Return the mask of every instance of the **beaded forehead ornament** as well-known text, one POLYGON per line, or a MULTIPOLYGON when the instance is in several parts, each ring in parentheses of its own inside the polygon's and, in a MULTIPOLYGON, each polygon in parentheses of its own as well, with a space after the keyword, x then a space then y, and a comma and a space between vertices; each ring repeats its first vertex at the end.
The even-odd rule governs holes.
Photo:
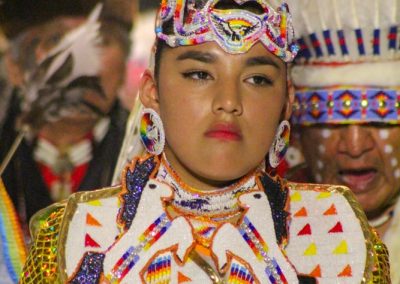
POLYGON ((255 2, 263 9, 263 14, 257 14, 243 8, 225 9, 217 8, 217 4, 222 0, 214 0, 204 1, 203 7, 197 0, 163 0, 157 17, 156 28, 157 37, 165 42, 172 47, 201 44, 201 43, 213 41, 217 42, 226 52, 234 54, 247 52, 256 42, 261 42, 270 52, 279 57, 286 62, 291 62, 297 54, 298 46, 294 42, 294 32, 287 4, 283 4, 275 11, 266 0, 231 0, 240 6, 244 6, 250 2, 255 2), (164 24, 171 21, 172 25, 172 30, 170 35, 164 29, 164 24))

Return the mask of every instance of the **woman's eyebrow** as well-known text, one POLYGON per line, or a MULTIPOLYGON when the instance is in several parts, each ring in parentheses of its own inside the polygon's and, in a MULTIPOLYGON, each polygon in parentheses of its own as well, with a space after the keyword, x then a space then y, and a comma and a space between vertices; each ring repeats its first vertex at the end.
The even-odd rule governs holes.
POLYGON ((269 57, 265 56, 259 56, 255 57, 252 57, 246 60, 246 65, 249 66, 268 65, 272 66, 280 70, 282 68, 276 62, 269 57))
POLYGON ((215 63, 217 60, 216 56, 208 52, 196 51, 188 51, 184 53, 179 55, 177 58, 178 61, 189 60, 187 59, 196 60, 205 63, 215 63))

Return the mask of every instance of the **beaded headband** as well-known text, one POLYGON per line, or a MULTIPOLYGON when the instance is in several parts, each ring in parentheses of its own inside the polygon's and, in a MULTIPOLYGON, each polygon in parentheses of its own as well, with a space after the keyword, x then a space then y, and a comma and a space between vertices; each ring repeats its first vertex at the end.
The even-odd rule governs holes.
POLYGON ((208 0, 201 8, 198 0, 163 0, 157 17, 156 28, 156 32, 157 38, 162 40, 172 47, 192 45, 200 44, 205 42, 216 41, 227 53, 246 53, 256 42, 261 42, 270 52, 279 57, 286 62, 292 62, 297 53, 299 48, 294 41, 294 32, 290 15, 287 4, 283 4, 275 11, 266 0, 231 0, 240 5, 244 5, 250 2, 257 2, 263 9, 263 14, 256 14, 247 10, 238 8, 232 9, 219 9, 215 6, 222 0, 208 0), (167 34, 163 29, 164 23, 172 21, 172 34, 167 34))
POLYGON ((400 125, 400 89, 364 88, 347 86, 323 89, 303 89, 296 92, 293 108, 292 123, 296 125, 308 126, 318 124, 351 124, 374 123, 383 123, 395 125, 400 125))

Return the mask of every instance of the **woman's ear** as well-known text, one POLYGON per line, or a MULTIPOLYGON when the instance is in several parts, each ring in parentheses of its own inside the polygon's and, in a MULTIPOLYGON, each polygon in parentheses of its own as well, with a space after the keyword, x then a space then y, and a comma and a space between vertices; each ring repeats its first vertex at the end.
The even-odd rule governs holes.
POLYGON ((147 108, 151 108, 154 110, 159 113, 159 106, 158 91, 156 81, 151 71, 150 70, 146 70, 143 74, 140 81, 139 86, 139 97, 143 105, 147 108))
POLYGON ((285 120, 289 120, 291 116, 292 112, 292 108, 294 103, 295 95, 295 90, 292 82, 288 77, 287 84, 287 91, 288 95, 285 106, 283 115, 285 120))

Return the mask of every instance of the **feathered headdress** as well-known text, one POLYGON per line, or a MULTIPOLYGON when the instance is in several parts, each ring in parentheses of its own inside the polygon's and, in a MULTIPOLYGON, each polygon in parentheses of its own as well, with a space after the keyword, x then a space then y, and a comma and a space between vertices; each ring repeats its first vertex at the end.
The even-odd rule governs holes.
POLYGON ((291 73, 293 82, 297 90, 293 120, 294 124, 309 125, 317 123, 331 123, 342 124, 376 122, 394 124, 400 124, 399 100, 400 94, 400 68, 399 16, 400 0, 288 0, 291 8, 295 30, 299 39, 300 51, 291 73))

